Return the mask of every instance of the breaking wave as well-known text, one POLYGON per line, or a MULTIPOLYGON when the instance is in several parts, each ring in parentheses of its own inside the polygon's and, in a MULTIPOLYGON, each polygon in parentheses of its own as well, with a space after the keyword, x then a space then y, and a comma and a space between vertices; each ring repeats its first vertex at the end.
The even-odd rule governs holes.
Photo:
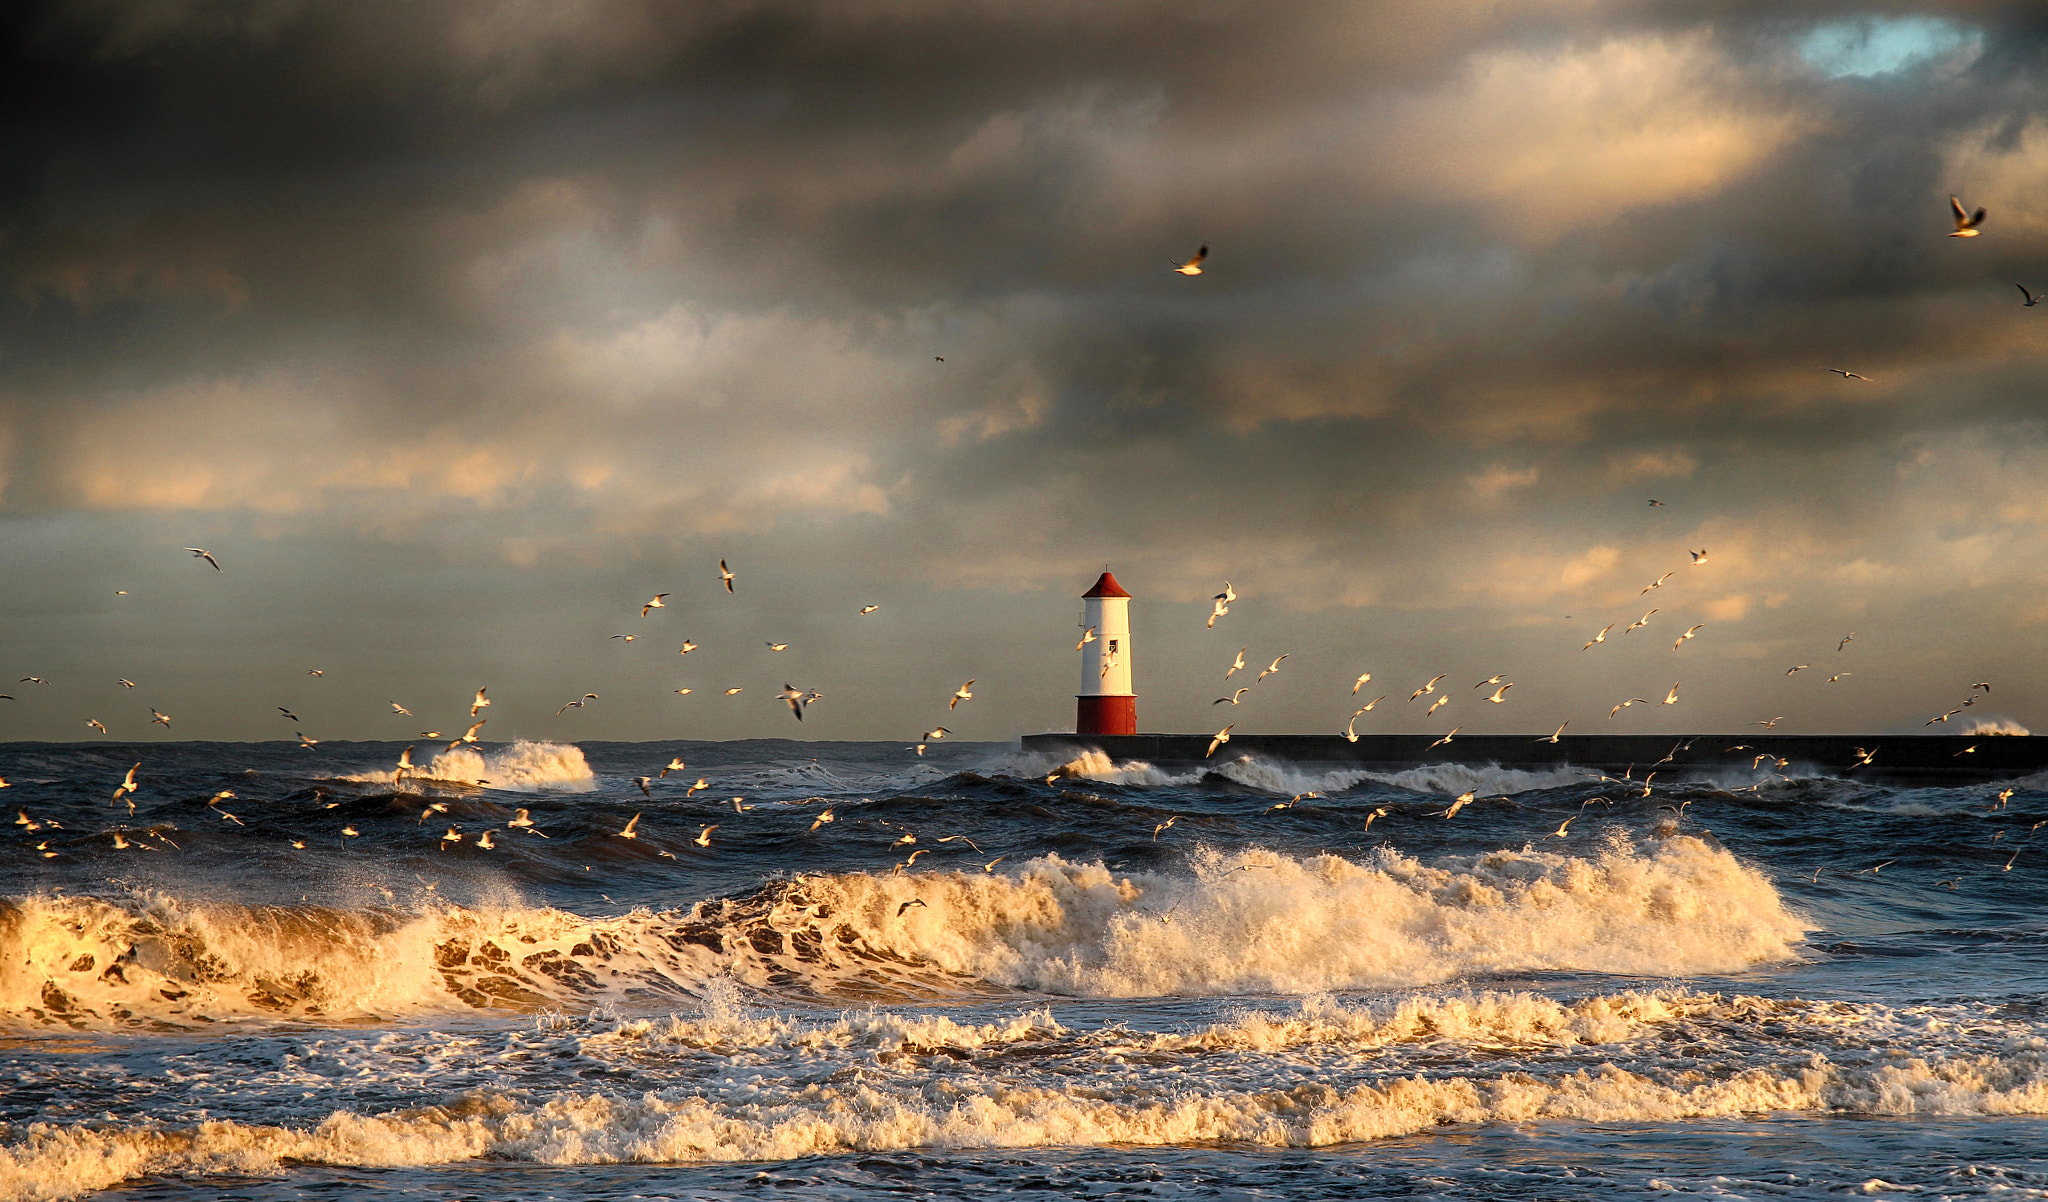
MULTIPOLYGON (((465 784, 482 783, 493 789, 527 792, 550 790, 591 793, 598 785, 581 749, 573 745, 520 740, 497 751, 481 753, 466 746, 438 752, 420 773, 406 775, 406 782, 456 782, 465 784)), ((395 768, 349 775, 341 779, 362 783, 399 784, 395 768)))
POLYGON ((770 996, 817 1001, 890 1001, 1011 991, 1094 997, 1318 991, 1424 985, 1473 976, 1555 971, 1657 976, 1725 972, 1796 957, 1804 930, 1763 875, 1722 849, 1679 835, 1636 846, 1617 840, 1586 856, 1530 849, 1422 862, 1386 848, 1358 862, 1327 854, 1297 858, 1262 850, 1196 853, 1191 874, 1125 874, 1048 855, 1004 873, 808 874, 681 910, 586 918, 555 909, 244 907, 153 894, 117 899, 36 896, 0 902, 0 937, 22 953, 0 963, 0 1021, 84 1028, 299 1016, 362 1017, 462 1008, 533 1010, 605 1000, 663 1008, 727 979, 770 996))

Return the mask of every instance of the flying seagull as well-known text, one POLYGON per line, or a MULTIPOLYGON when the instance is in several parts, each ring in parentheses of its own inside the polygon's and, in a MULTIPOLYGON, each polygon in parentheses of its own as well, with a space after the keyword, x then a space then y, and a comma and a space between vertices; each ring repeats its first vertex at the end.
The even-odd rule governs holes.
POLYGON ((1675 640, 1672 648, 1675 653, 1678 650, 1681 644, 1685 641, 1695 637, 1698 631, 1703 628, 1704 624, 1697 624, 1683 633, 1675 640))
POLYGON ((649 601, 644 604, 640 615, 644 618, 652 608, 665 608, 664 598, 670 594, 666 593, 657 594, 649 601))
POLYGON ((196 557, 203 558, 218 571, 222 570, 219 564, 207 550, 194 547, 186 547, 185 550, 189 551, 196 557))
POLYGON ((564 713, 567 708, 584 708, 589 700, 598 699, 598 695, 593 693, 585 693, 582 698, 566 704, 558 710, 558 716, 564 713))
POLYGON ((1982 206, 1971 212, 1966 210, 1958 198, 1952 195, 1950 199, 1955 228, 1950 237, 1975 237, 1981 233, 1979 227, 1986 218, 1987 212, 1982 206))
POLYGON ((1201 265, 1205 259, 1209 249, 1209 245, 1205 243, 1200 245, 1194 255, 1185 262, 1171 264, 1173 270, 1183 275, 1192 276, 1203 274, 1201 265))
POLYGON ((1212 756, 1217 747, 1228 742, 1230 738, 1230 732, 1234 727, 1234 723, 1225 727, 1212 738, 1205 753, 1205 758, 1212 756))
POLYGON ((1246 666, 1244 656, 1249 647, 1241 647, 1235 658, 1233 663, 1226 672, 1225 679, 1228 680, 1236 671, 1241 670, 1246 666))
POLYGON ((1829 368, 1825 369, 1846 379, 1855 379, 1869 382, 1869 377, 1864 376, 1849 370, 1837 368, 1829 368))
POLYGON ((2024 297, 2023 307, 2034 307, 2039 303, 2041 298, 2029 292, 2024 285, 2016 284, 2024 297))
POLYGON ((719 562, 719 570, 722 582, 729 593, 734 593, 734 575, 727 566, 726 560, 722 558, 719 562))
POLYGON ((1250 687, 1240 687, 1229 697, 1215 699, 1211 704, 1240 704, 1240 698, 1246 692, 1250 691, 1250 687))
POLYGON ((486 687, 479 687, 476 691, 470 707, 470 716, 475 717, 479 709, 490 706, 492 702, 485 697, 486 687))

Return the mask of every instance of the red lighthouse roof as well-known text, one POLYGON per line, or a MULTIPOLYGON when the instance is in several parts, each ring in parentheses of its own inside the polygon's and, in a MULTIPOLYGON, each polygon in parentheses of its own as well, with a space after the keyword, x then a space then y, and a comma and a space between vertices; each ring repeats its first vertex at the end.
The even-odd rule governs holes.
POLYGON ((1124 590, 1109 571, 1104 571, 1091 589, 1082 595, 1084 599, 1099 597, 1117 597, 1128 598, 1132 595, 1124 590))

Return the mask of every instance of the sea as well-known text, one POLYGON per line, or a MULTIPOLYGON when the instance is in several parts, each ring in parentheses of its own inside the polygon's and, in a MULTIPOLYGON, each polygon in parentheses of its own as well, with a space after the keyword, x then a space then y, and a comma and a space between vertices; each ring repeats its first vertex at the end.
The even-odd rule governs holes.
POLYGON ((479 745, 399 761, 402 743, 0 744, 0 1199, 210 1199, 1313 1198, 2024 1198, 2048 1196, 2048 802, 2048 779, 1906 789, 1799 768, 1641 780, 1442 763, 1377 773, 1228 756, 1188 771, 1003 745, 767 741, 479 745))

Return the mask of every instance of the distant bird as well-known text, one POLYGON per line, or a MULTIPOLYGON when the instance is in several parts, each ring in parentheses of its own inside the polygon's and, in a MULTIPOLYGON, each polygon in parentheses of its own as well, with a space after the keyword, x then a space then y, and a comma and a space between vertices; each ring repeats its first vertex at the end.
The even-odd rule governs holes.
POLYGON ((1426 717, 1433 716, 1437 709, 1442 707, 1450 703, 1452 699, 1451 694, 1445 694, 1434 701, 1427 711, 1426 717))
POLYGON ((1981 690, 1988 694, 1991 690, 1991 685, 1987 682, 1978 682, 1971 685, 1971 690, 1981 690))
POLYGON ((1363 685, 1371 680, 1371 674, 1369 671, 1362 674, 1357 678, 1351 691, 1351 696, 1356 696, 1359 692, 1363 685))
POLYGON ((992 872, 993 867, 997 864, 1008 858, 1006 854, 1005 856, 999 857, 984 864, 983 869, 985 873, 992 872))
POLYGON ((1600 643, 1604 643, 1605 638, 1614 625, 1611 623, 1603 628, 1590 640, 1582 647, 1582 651, 1589 649, 1593 645, 1600 643))
POLYGON ((1250 691, 1250 687, 1239 687, 1231 696, 1215 699, 1211 704, 1230 704, 1235 705, 1240 703, 1240 699, 1244 693, 1250 691))
POLYGON ((407 772, 413 772, 417 770, 411 759, 414 746, 407 746, 401 754, 394 773, 394 780, 400 780, 407 772))
POLYGON ((686 639, 678 652, 679 655, 686 655, 691 651, 696 649, 698 645, 692 641, 686 639))
POLYGON ((1214 599, 1212 606, 1212 613, 1207 617, 1206 628, 1213 629, 1215 622, 1219 617, 1228 615, 1229 605, 1220 599, 1214 599))
POLYGON ((1665 699, 1658 704, 1667 705, 1674 705, 1678 698, 1679 684, 1675 681, 1665 699))
POLYGON ((137 687, 134 682, 126 678, 118 678, 117 684, 130 689, 137 687))
POLYGON ((1869 382, 1869 377, 1864 376, 1849 370, 1837 368, 1827 368, 1826 370, 1839 375, 1846 379, 1854 379, 1869 382))
POLYGON ((543 832, 539 831, 529 816, 529 811, 524 808, 516 809, 515 817, 506 823, 509 828, 526 830, 533 834, 548 838, 543 832))
POLYGON ((969 691, 971 686, 975 683, 975 679, 969 679, 950 697, 948 707, 950 711, 956 708, 959 701, 972 700, 973 694, 969 691))
POLYGON ((340 833, 344 839, 359 837, 361 832, 351 824, 343 827, 340 833))
POLYGON ((1645 594, 1655 589, 1660 588, 1663 584, 1675 572, 1666 572, 1644 588, 1640 593, 1645 594))
POLYGON ((1697 565, 1707 562, 1707 549, 1703 548, 1698 550, 1688 550, 1692 558, 1692 564, 1697 565))
POLYGON ((1194 255, 1186 261, 1172 264, 1172 269, 1178 273, 1188 276, 1203 274, 1201 265, 1205 259, 1209 249, 1207 243, 1200 245, 1194 255))
POLYGON ((1788 668, 1784 675, 1789 676, 1807 668, 1810 667, 1810 664, 1800 664, 1788 668))
POLYGON ((951 733, 949 729, 942 726, 938 726, 920 737, 927 742, 938 742, 951 733))
POLYGON ((168 729, 171 724, 169 716, 158 711, 154 707, 150 707, 152 715, 152 724, 160 724, 165 725, 168 729))
POLYGON ((479 849, 490 850, 496 849, 493 840, 493 832, 487 830, 477 837, 475 844, 479 849))
POLYGON ((416 821, 416 825, 422 825, 426 818, 439 813, 445 813, 449 808, 446 802, 433 802, 424 807, 420 816, 416 821))
POLYGON ((907 909, 913 906, 924 907, 928 908, 927 903, 921 899, 911 899, 900 904, 897 913, 897 917, 901 917, 907 909))
POLYGON ((128 770, 122 783, 118 786, 113 796, 115 801, 119 801, 124 794, 137 792, 136 774, 142 764, 138 762, 128 770))
POLYGON ((805 692, 792 685, 785 683, 784 691, 777 694, 777 698, 784 701, 790 708, 795 718, 801 722, 804 716, 804 709, 807 702, 807 696, 805 692))
POLYGON ((1504 693, 1514 686, 1513 682, 1508 682, 1501 685, 1495 692, 1485 699, 1488 702, 1499 704, 1504 702, 1504 693))
POLYGON ((297 715, 284 707, 275 707, 285 718, 295 723, 300 721, 297 715))
POLYGON ((394 700, 387 699, 394 713, 406 716, 413 716, 412 712, 394 700))
POLYGON ((316 669, 308 669, 306 674, 316 677, 324 677, 324 670, 316 669))
POLYGON ((1432 749, 1437 746, 1447 744, 1452 741, 1453 737, 1463 728, 1461 726, 1454 728, 1448 732, 1441 738, 1429 745, 1432 749))
POLYGON ((1958 198, 1952 195, 1950 199, 1955 229, 1949 236, 1954 237, 1975 237, 1981 233, 1979 227, 1986 218, 1987 212, 1985 208, 1979 207, 1973 212, 1966 210, 1958 198))
POLYGON ((1778 722, 1783 720, 1783 715, 1767 720, 1759 720, 1756 724, 1768 730, 1773 729, 1778 722))
POLYGON ((1383 694, 1364 705, 1360 711, 1361 713, 1371 711, 1381 701, 1385 700, 1388 695, 1383 694))
POLYGON ((1828 683, 1837 683, 1841 679, 1854 673, 1852 672, 1844 672, 1832 675, 1827 680, 1828 683))
POLYGON ((1363 830, 1368 831, 1373 821, 1380 817, 1387 816, 1388 810, 1384 807, 1377 807, 1368 814, 1363 830))
POLYGON ((1867 751, 1859 746, 1854 749, 1855 760, 1850 767, 1871 765, 1879 748, 1872 748, 1867 751))
POLYGON ((45 685, 49 683, 47 679, 36 676, 20 678, 20 683, 33 683, 45 685))
POLYGON ((1660 610, 1653 608, 1624 630, 1624 634, 1628 633, 1635 629, 1645 627, 1650 616, 1660 610))
POLYGON ((1157 841, 1159 834, 1165 830, 1170 828, 1177 822, 1179 815, 1175 814, 1170 816, 1165 822, 1155 825, 1153 836, 1153 841, 1157 841))
POLYGON ((726 560, 722 558, 719 562, 719 572, 723 584, 729 593, 733 593, 735 576, 728 568, 726 560))
POLYGON ((1083 649, 1087 643, 1096 641, 1095 626, 1089 626, 1085 630, 1083 635, 1076 645, 1075 651, 1079 651, 1083 649))
POLYGON ((686 766, 683 760, 679 757, 673 757, 668 765, 661 769, 657 776, 664 778, 671 771, 676 771, 683 770, 686 766))
POLYGON ((490 706, 492 702, 486 698, 486 687, 479 687, 476 691, 470 707, 470 716, 474 718, 479 709, 490 706))
POLYGON ((2023 307, 2033 307, 2040 303, 2040 298, 2028 291, 2024 285, 2016 284, 2023 296, 2023 307))
POLYGON ((1977 749, 1976 745, 1972 745, 1961 750, 1953 754, 1952 758, 1958 757, 1962 755, 1974 753, 1977 749))
POLYGON ((637 824, 642 814, 636 812, 623 829, 616 833, 616 837, 632 840, 637 838, 637 824))
POLYGON ((1233 663, 1226 672, 1225 679, 1228 680, 1236 671, 1241 670, 1246 666, 1244 657, 1247 647, 1241 647, 1235 658, 1233 663))
POLYGON ((1225 727, 1212 738, 1205 753, 1204 759, 1210 757, 1218 747, 1228 742, 1230 738, 1230 732, 1234 727, 1234 723, 1225 727))
POLYGON ((708 781, 704 778, 700 777, 697 781, 686 789, 686 799, 694 794, 694 792, 709 789, 708 781))
POLYGON ((1563 838, 1567 837, 1567 829, 1571 823, 1576 820, 1577 815, 1574 815, 1564 820, 1556 831, 1546 835, 1544 838, 1554 837, 1563 838))
POLYGON ((566 704, 558 709, 558 716, 565 712, 567 708, 584 708, 589 700, 599 699, 596 693, 586 693, 579 699, 566 704))
POLYGON ((613 634, 609 639, 622 640, 628 642, 635 641, 638 636, 630 634, 613 634))
POLYGON ((1666 503, 1660 500, 1654 499, 1649 499, 1646 504, 1650 507, 1660 507, 1665 506, 1666 503))
POLYGON ((1681 634, 1674 642, 1672 649, 1675 653, 1684 641, 1691 639, 1696 636, 1697 632, 1703 628, 1704 624, 1698 624, 1681 634))
POLYGON ((1473 691, 1491 685, 1499 685, 1504 679, 1504 674, 1496 674, 1472 686, 1473 691))
POLYGON ((1610 711, 1610 721, 1614 718, 1622 708, 1627 708, 1635 704, 1649 704, 1648 700, 1640 698, 1631 698, 1615 706, 1610 711))
POLYGON ((672 690, 676 695, 690 695, 694 690, 690 688, 686 687, 672 690))
POLYGON ((305 735, 301 732, 295 731, 295 735, 300 741, 301 748, 309 749, 317 745, 319 740, 313 739, 305 735))
POLYGON ((1923 726, 1930 726, 1938 722, 1945 723, 1951 718, 1962 712, 1962 709, 1954 709, 1927 721, 1923 726))
POLYGON ((691 841, 699 846, 708 848, 710 844, 710 836, 712 832, 719 828, 716 824, 704 826, 696 838, 691 841))
POLYGON ((1555 744, 1559 743, 1562 732, 1569 724, 1569 720, 1565 723, 1560 725, 1552 736, 1536 739, 1535 742, 1545 742, 1555 744))
POLYGON ((862 607, 859 611, 860 616, 865 616, 877 611, 880 607, 877 605, 870 604, 862 607))
POLYGON ((651 799, 651 791, 650 786, 654 778, 643 776, 633 778, 633 783, 642 791, 644 795, 651 799))
POLYGON ((108 733, 107 729, 102 723, 95 719, 86 719, 86 725, 98 729, 104 735, 108 733))
POLYGON ((222 570, 219 564, 209 552, 201 548, 187 547, 182 548, 190 552, 196 557, 204 559, 218 571, 222 570))
POLYGON ((1854 641, 1856 636, 1855 632, 1851 632, 1839 641, 1838 646, 1838 653, 1844 649, 1849 641, 1854 641))
POLYGON ((440 838, 440 845, 443 851, 449 843, 461 843, 464 837, 456 825, 451 824, 440 838))
POLYGON ((664 599, 670 593, 661 593, 656 595, 642 606, 641 617, 645 617, 652 608, 666 608, 664 599))
POLYGON ((829 807, 821 812, 810 826, 810 831, 815 833, 822 825, 835 821, 834 808, 829 807))
POLYGON ((786 650, 790 645, 786 643, 780 643, 769 641, 763 644, 772 651, 778 652, 786 650))
POLYGON ((738 694, 743 691, 743 687, 735 687, 724 690, 723 695, 730 697, 738 694))
POLYGON ((1348 742, 1356 743, 1359 737, 1355 730, 1355 719, 1366 711, 1362 709, 1352 715, 1343 733, 1348 742))

